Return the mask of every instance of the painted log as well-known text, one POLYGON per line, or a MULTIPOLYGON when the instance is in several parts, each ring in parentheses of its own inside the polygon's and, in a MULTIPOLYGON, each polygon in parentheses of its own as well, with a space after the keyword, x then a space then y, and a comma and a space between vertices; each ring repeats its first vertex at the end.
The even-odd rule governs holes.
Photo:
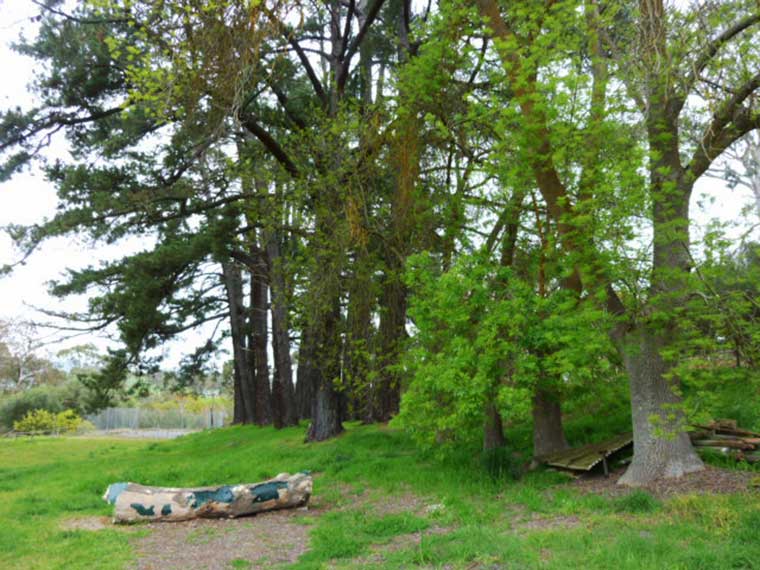
POLYGON ((260 483, 191 488, 172 488, 152 487, 131 483, 115 483, 109 486, 103 498, 115 507, 114 523, 124 523, 146 521, 183 521, 196 518, 233 518, 272 510, 299 507, 307 504, 312 492, 313 479, 308 473, 299 473, 292 475, 283 472, 272 479, 260 483))

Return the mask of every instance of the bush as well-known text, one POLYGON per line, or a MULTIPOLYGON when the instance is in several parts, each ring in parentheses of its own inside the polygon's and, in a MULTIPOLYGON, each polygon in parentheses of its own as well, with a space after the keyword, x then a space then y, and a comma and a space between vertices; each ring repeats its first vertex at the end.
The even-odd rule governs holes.
POLYGON ((69 409, 59 413, 55 414, 43 409, 29 411, 21 420, 14 422, 13 427, 15 431, 29 433, 67 433, 87 431, 95 428, 91 423, 83 419, 73 410, 69 409))
POLYGON ((77 382, 69 382, 59 386, 40 386, 12 396, 0 403, 0 426, 10 430, 16 422, 25 417, 32 410, 44 410, 56 414, 68 409, 73 410, 81 416, 86 398, 86 389, 77 382))
POLYGON ((44 409, 40 409, 30 411, 21 420, 13 422, 13 427, 15 431, 24 432, 49 432, 53 431, 55 422, 55 415, 49 411, 44 409))

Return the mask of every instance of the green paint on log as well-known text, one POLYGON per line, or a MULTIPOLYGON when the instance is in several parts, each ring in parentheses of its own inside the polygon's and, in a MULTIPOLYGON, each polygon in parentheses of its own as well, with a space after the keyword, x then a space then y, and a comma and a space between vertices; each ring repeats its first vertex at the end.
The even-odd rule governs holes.
POLYGON ((155 506, 151 506, 147 508, 143 505, 138 503, 131 503, 130 505, 139 515, 144 516, 155 516, 154 507, 155 506))
POLYGON ((209 502, 232 503, 234 499, 234 495, 230 486, 223 486, 215 490, 209 491, 193 491, 194 498, 192 504, 191 503, 192 508, 197 508, 209 502))
POLYGON ((110 485, 107 490, 106 495, 106 501, 111 504, 115 504, 118 497, 127 487, 130 483, 123 482, 119 482, 110 485))
POLYGON ((172 508, 170 504, 166 504, 162 507, 161 511, 161 515, 163 516, 167 516, 171 514, 172 512, 172 508))
POLYGON ((253 503, 264 502, 277 499, 279 496, 278 489, 287 488, 288 484, 284 481, 274 481, 272 482, 264 483, 250 487, 250 491, 254 496, 253 503))

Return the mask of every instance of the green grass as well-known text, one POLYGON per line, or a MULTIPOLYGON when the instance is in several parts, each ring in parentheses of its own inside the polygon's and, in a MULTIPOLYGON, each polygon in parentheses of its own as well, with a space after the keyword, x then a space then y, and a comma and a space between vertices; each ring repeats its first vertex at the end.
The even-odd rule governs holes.
MULTIPOLYGON (((0 440, 0 567, 4 570, 63 569, 120 569, 133 567, 135 555, 132 545, 135 536, 148 531, 118 528, 96 531, 62 530, 61 522, 68 518, 112 513, 100 497, 109 483, 128 480, 151 485, 186 486, 258 481, 284 471, 310 470, 316 473, 314 502, 329 510, 320 516, 298 516, 295 521, 307 525, 311 549, 290 567, 294 570, 333 568, 570 569, 760 569, 760 493, 725 496, 689 496, 661 501, 641 491, 616 499, 580 494, 564 485, 566 478, 554 472, 536 472, 518 482, 490 477, 478 459, 445 463, 420 455, 404 435, 392 429, 350 425, 347 433, 331 442, 304 445, 302 428, 277 431, 269 428, 238 427, 206 432, 167 442, 63 438, 0 440), (395 497, 413 493, 423 498, 424 504, 441 506, 428 512, 383 514, 345 494, 347 488, 369 493, 379 501, 393 502, 395 497), (570 525, 523 526, 520 519, 533 518, 572 520, 570 525), (421 541, 399 540, 434 527, 445 527, 447 532, 423 533, 421 541), (370 556, 386 545, 382 557, 370 556)), ((240 558, 231 562, 231 568, 248 568, 249 562, 240 558)), ((190 538, 201 543, 215 538, 200 533, 190 538)))

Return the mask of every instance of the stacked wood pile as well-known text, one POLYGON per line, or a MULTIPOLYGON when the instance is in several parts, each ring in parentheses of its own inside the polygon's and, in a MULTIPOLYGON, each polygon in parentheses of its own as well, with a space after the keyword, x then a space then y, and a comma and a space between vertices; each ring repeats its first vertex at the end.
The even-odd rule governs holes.
POLYGON ((720 453, 740 461, 745 461, 749 463, 760 463, 760 433, 737 427, 736 420, 717 420, 708 425, 694 425, 695 430, 690 435, 693 445, 699 449, 705 449, 720 453))

